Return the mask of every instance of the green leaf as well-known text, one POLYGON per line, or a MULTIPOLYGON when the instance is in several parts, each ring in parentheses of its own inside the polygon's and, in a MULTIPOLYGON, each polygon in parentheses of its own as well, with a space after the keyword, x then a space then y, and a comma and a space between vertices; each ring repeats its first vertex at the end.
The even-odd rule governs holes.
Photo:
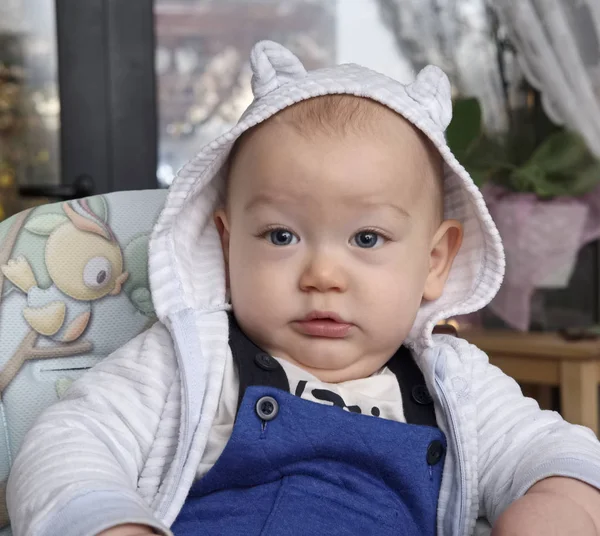
POLYGON ((561 196, 580 196, 590 191, 600 183, 600 164, 589 151, 582 138, 571 132, 562 131, 551 135, 546 139, 523 166, 511 174, 510 181, 511 187, 517 191, 532 192, 541 197, 545 198, 561 196))
POLYGON ((583 140, 578 136, 571 132, 563 131, 551 135, 538 147, 529 160, 528 164, 534 164, 551 173, 556 172, 568 171, 584 162, 590 162, 591 156, 583 140))
POLYGON ((482 130, 481 109, 478 100, 474 98, 460 99, 454 102, 453 111, 453 117, 446 131, 446 138, 448 145, 459 161, 465 157, 473 146, 482 135, 482 130))
POLYGON ((571 195, 578 196, 586 194, 595 188, 600 182, 600 162, 594 162, 583 170, 575 174, 572 184, 570 185, 571 195))
POLYGON ((476 185, 480 187, 490 180, 499 175, 508 173, 512 168, 511 164, 506 162, 505 151, 501 143, 491 138, 482 137, 473 146, 467 155, 463 158, 461 162, 470 174, 476 185))
POLYGON ((580 196, 590 191, 600 183, 600 163, 589 151, 584 141, 578 134, 561 129, 549 121, 542 128, 529 109, 515 110, 509 131, 500 138, 486 136, 482 129, 481 109, 476 98, 455 100, 453 118, 446 133, 447 144, 478 186, 491 181, 513 191, 534 194, 542 198, 562 196, 580 196), (544 138, 540 144, 540 135, 544 138))

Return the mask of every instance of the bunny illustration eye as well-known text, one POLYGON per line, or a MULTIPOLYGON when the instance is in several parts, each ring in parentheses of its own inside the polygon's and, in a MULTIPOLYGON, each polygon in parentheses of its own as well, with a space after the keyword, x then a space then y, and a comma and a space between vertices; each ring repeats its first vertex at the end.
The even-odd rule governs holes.
POLYGON ((93 289, 100 289, 102 288, 111 282, 111 262, 105 257, 94 257, 87 262, 84 268, 83 275, 83 281, 86 287, 93 289))

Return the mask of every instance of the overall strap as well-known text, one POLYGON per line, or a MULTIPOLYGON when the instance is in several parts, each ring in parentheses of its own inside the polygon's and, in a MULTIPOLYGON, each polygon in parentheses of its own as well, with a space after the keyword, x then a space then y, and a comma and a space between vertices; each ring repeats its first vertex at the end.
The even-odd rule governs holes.
POLYGON ((402 346, 388 362, 386 366, 393 372, 399 383, 403 404, 404 415, 407 423, 433 426, 437 427, 437 422, 434 407, 433 400, 426 386, 425 380, 422 372, 417 365, 408 347, 402 346))
MULTIPOLYGON (((249 386, 260 386, 271 387, 290 392, 290 386, 284 370, 278 361, 252 342, 243 332, 235 319, 234 315, 229 313, 229 341, 234 363, 238 372, 239 382, 238 410, 240 406, 246 390, 249 386)), ((396 353, 388 362, 387 366, 395 375, 399 383, 405 417, 407 424, 416 424, 437 426, 433 401, 427 390, 422 372, 416 364, 409 349, 403 346, 396 353)))
POLYGON ((288 392, 290 388, 286 373, 277 360, 257 346, 245 335, 239 326, 233 314, 229 313, 229 341, 234 363, 238 372, 239 382, 238 411, 247 388, 253 386, 263 386, 276 388, 288 392))

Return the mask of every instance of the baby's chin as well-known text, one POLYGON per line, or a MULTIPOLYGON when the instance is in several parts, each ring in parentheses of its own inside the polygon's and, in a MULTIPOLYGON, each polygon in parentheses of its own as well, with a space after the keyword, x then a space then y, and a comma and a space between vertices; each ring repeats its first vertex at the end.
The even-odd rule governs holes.
POLYGON ((387 341, 386 347, 375 347, 369 342, 373 339, 363 336, 362 330, 354 330, 346 337, 336 338, 308 336, 286 326, 265 328, 265 326, 248 323, 245 327, 246 335, 250 337, 254 343, 273 356, 287 361, 292 364, 305 370, 322 381, 328 383, 338 383, 368 377, 381 369, 389 360, 401 344, 401 341, 387 341))
POLYGON ((328 383, 338 383, 363 378, 370 376, 382 368, 389 359, 388 355, 367 355, 364 350, 350 348, 345 344, 340 346, 340 341, 335 341, 340 348, 322 348, 326 345, 321 344, 319 349, 314 348, 310 349, 306 348, 304 352, 299 352, 297 347, 290 351, 281 351, 273 354, 305 370, 322 381, 328 383))

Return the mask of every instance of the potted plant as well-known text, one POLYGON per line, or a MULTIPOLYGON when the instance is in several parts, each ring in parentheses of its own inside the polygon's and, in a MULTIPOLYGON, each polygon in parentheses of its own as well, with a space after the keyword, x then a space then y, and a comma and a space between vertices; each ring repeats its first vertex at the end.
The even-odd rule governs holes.
POLYGON ((453 120, 447 131, 447 141, 457 158, 470 173, 476 183, 481 189, 504 243, 507 261, 505 283, 490 307, 493 313, 512 328, 528 330, 531 323, 531 302, 536 288, 566 286, 576 262, 578 251, 586 243, 600 236, 600 162, 590 153, 581 137, 575 133, 553 125, 538 107, 512 112, 509 130, 500 136, 487 135, 483 129, 481 110, 477 99, 462 99, 455 102, 453 120))

